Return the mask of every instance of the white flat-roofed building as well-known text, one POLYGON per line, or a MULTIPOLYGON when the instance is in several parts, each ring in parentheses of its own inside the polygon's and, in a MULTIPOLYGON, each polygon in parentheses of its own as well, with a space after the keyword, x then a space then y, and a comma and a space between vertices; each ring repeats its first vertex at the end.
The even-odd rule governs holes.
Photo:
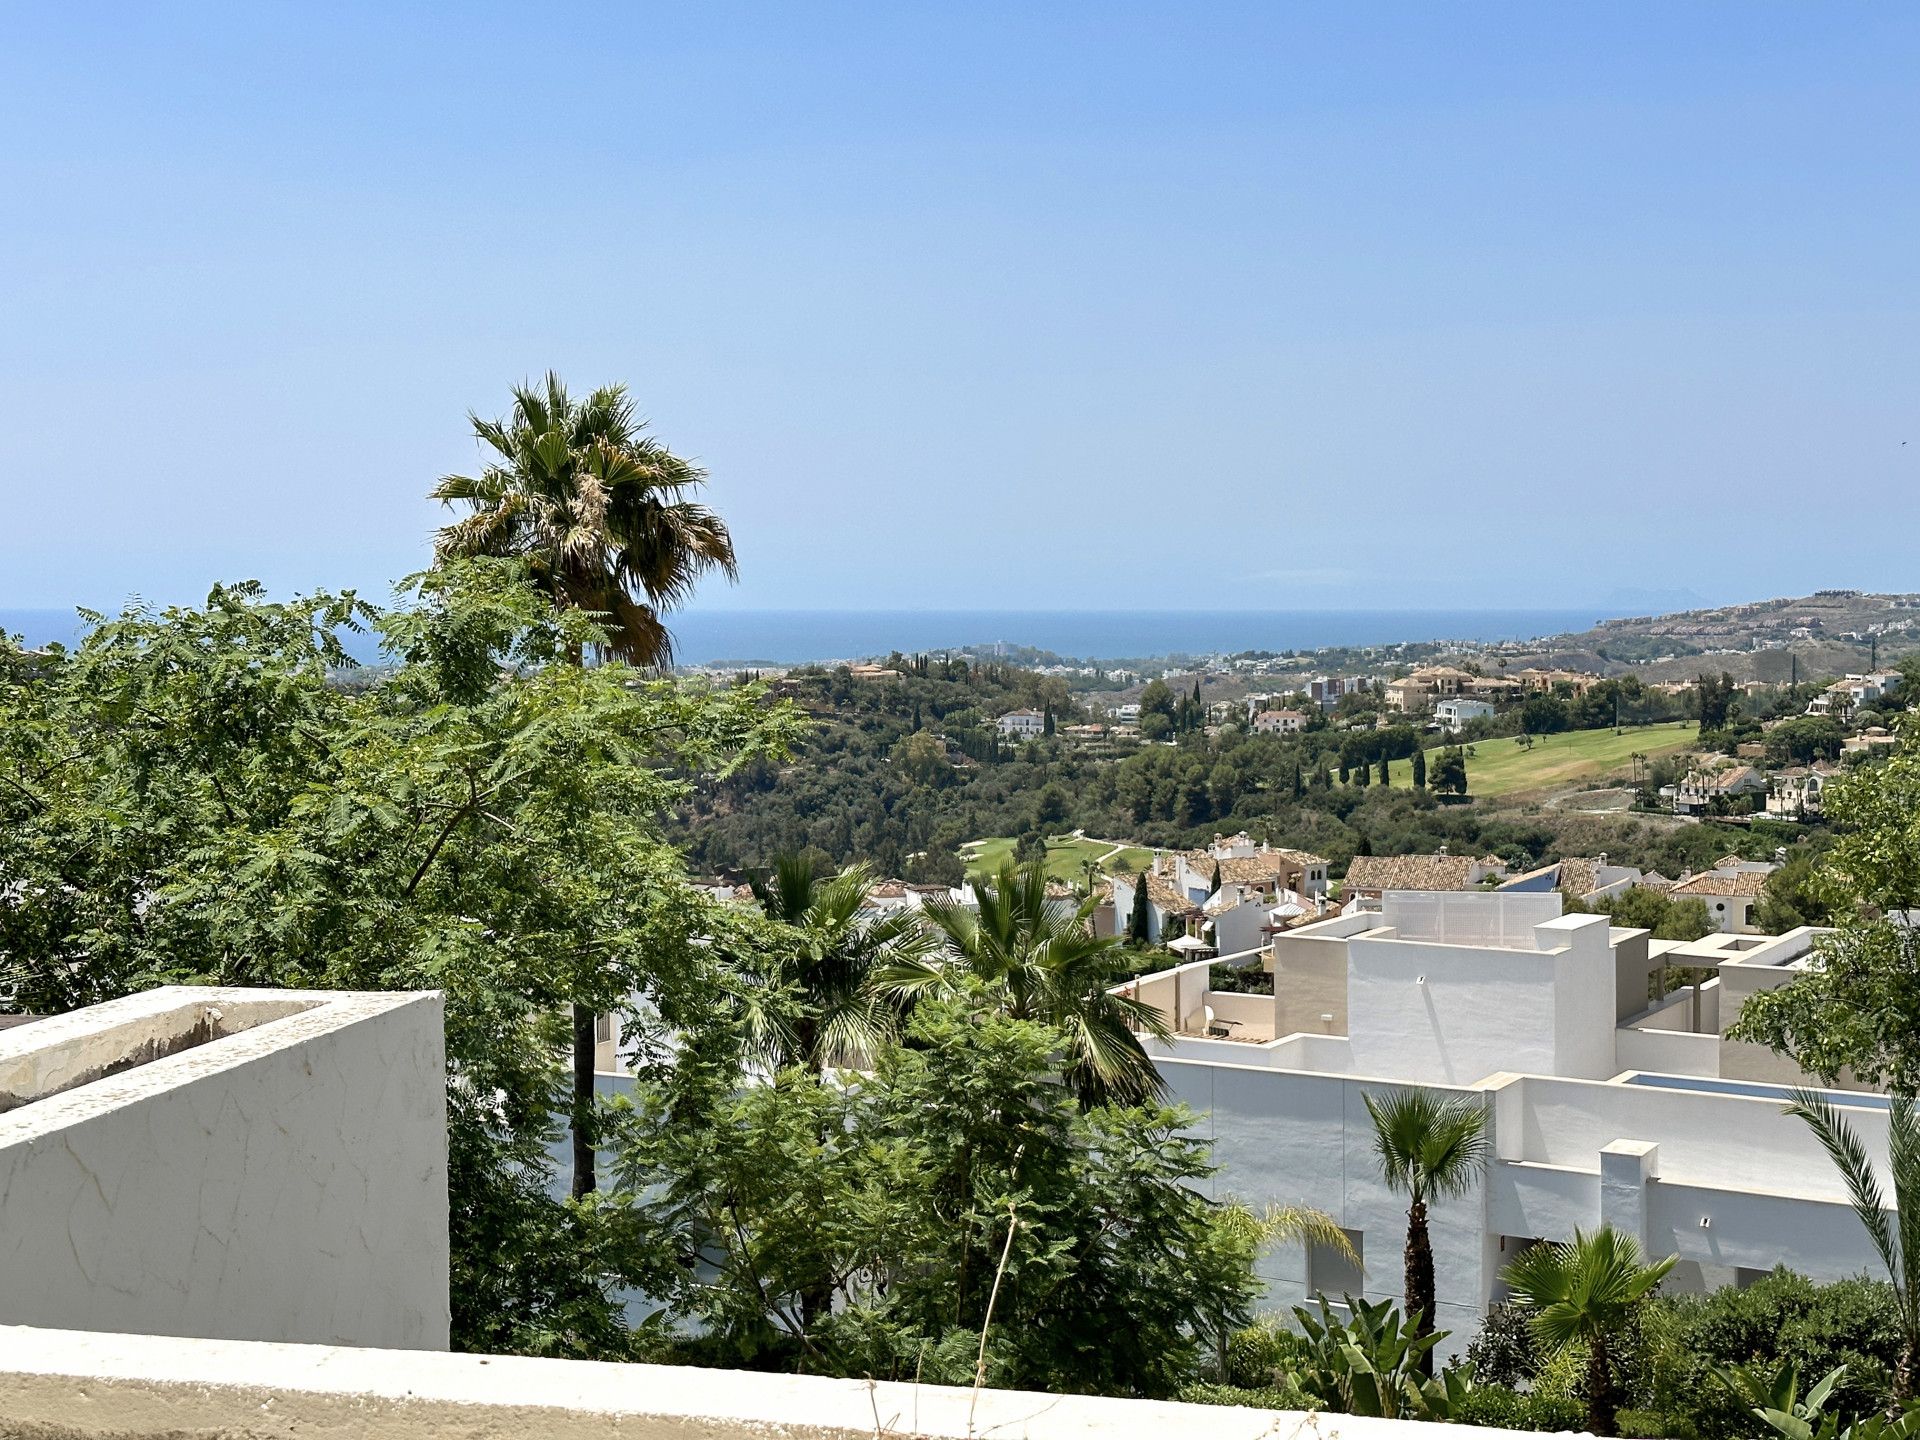
POLYGON ((1433 717, 1436 724, 1444 730, 1457 731, 1471 720, 1491 717, 1495 712, 1495 707, 1489 701, 1463 697, 1456 697, 1436 701, 1433 708, 1433 717))
MULTIPOLYGON (((1585 914, 1562 915, 1560 892, 1386 892, 1379 911, 1357 911, 1280 932, 1260 958, 1275 974, 1275 995, 1210 992, 1204 962, 1140 978, 1128 989, 1169 1016, 1177 1037, 1152 1047, 1173 1096, 1193 1108, 1214 1146, 1212 1192, 1250 1203, 1311 1204, 1332 1214, 1363 1256, 1363 1277, 1316 1247, 1281 1247, 1261 1263, 1273 1305, 1358 1283, 1368 1297, 1400 1298, 1406 1202, 1380 1184, 1365 1096, 1412 1085, 1485 1104, 1494 1159, 1471 1193, 1431 1208, 1439 1316, 1449 1353, 1465 1346, 1500 1290, 1502 1267, 1525 1246, 1608 1222, 1636 1236, 1652 1254, 1680 1257, 1668 1288, 1695 1291, 1745 1281, 1782 1263, 1820 1279, 1879 1271, 1838 1175, 1803 1123, 1783 1114, 1784 1086, 1808 1081, 1788 1059, 1724 1034, 1749 994, 1790 982, 1807 964, 1817 932, 1805 928, 1777 938, 1719 935, 1683 946, 1585 914), (1680 970, 1711 972, 1703 984, 1669 988, 1680 970)), ((1885 1097, 1847 1090, 1833 1094, 1879 1161, 1885 1160, 1885 1097)))

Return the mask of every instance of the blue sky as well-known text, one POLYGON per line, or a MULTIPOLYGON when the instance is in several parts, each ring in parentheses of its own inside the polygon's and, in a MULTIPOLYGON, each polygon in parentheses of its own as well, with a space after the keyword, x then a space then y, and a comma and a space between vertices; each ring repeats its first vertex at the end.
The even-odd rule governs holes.
POLYGON ((373 589, 422 563, 437 511, 420 497, 437 474, 474 463, 464 412, 503 410, 509 382, 553 366, 577 386, 625 379, 667 443, 704 461, 740 547, 743 584, 702 594, 702 606, 1254 608, 1591 605, 1682 592, 1729 600, 1839 585, 1918 590, 1920 312, 1920 9, 1903 4, 883 5, 148 7, 45 3, 0 15, 0 606, 193 598, 218 577, 373 589))

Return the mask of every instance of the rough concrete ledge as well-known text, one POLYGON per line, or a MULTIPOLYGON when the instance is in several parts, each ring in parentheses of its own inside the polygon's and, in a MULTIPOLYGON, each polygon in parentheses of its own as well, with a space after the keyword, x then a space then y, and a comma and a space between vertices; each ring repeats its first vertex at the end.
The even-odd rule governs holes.
POLYGON ((438 1004, 433 992, 341 992, 166 986, 0 1032, 0 1145, 60 1130, 87 1118, 202 1077, 237 1068, 263 1056, 363 1020, 408 1006, 438 1004))
MULTIPOLYGON (((1448 1427, 1354 1417, 1041 1394, 893 1384, 687 1368, 221 1341, 0 1327, 0 1434, 44 1440, 159 1440, 163 1437, 234 1440, 599 1440, 762 1440, 908 1440, 1263 1440, 1437 1440, 1448 1427)), ((1459 1434, 1483 1440, 1519 1433, 1477 1429, 1459 1434)))

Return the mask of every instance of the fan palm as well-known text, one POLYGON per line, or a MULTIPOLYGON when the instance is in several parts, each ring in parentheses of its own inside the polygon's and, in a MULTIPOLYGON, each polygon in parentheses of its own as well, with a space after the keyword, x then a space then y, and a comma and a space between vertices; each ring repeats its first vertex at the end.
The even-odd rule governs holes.
POLYGON ((1916 1360, 1920 1358, 1920 1277, 1911 1266, 1920 1253, 1920 1119, 1911 1096, 1895 1094, 1889 1099, 1889 1170, 1894 1200, 1891 1216, 1864 1144, 1835 1106, 1817 1090, 1792 1090, 1787 1113, 1799 1116, 1807 1123, 1842 1175, 1854 1208, 1892 1281, 1901 1331, 1901 1351, 1893 1373, 1892 1410, 1898 1410, 1914 1397, 1916 1360))
POLYGON ((577 401, 551 372, 541 385, 515 387, 511 415, 497 422, 470 416, 474 433, 491 454, 477 476, 443 476, 430 497, 469 512, 436 533, 436 558, 519 556, 555 605, 603 615, 609 653, 636 665, 663 665, 671 660, 672 640, 660 616, 686 602, 699 578, 715 570, 735 579, 736 561, 728 529, 713 511, 686 498, 705 482, 705 471, 674 454, 647 431, 623 385, 604 386, 577 401))
POLYGON ((1586 1391, 1589 1431, 1595 1435, 1612 1436, 1617 1432, 1617 1400, 1611 1362, 1611 1343, 1626 1323, 1634 1307, 1649 1294, 1678 1259, 1671 1255, 1651 1264, 1645 1263, 1638 1242, 1605 1224, 1593 1233, 1576 1232, 1571 1242, 1546 1243, 1529 1248, 1507 1267, 1504 1277, 1517 1305, 1529 1313, 1529 1323, 1541 1345, 1557 1352, 1582 1341, 1588 1348, 1586 1391))
POLYGON ((917 913, 906 910, 875 916, 862 909, 874 877, 866 865, 855 865, 830 875, 819 874, 809 857, 786 854, 777 857, 771 872, 752 881, 753 892, 768 917, 793 929, 797 943, 777 959, 769 979, 794 986, 803 1007, 773 1059, 778 1066, 804 1065, 821 1074, 832 1065, 870 1054, 898 1037, 901 1014, 897 998, 883 993, 875 982, 882 971, 924 954, 931 941, 917 913))
MULTIPOLYGON (((1428 1222, 1429 1202, 1465 1194, 1484 1169, 1488 1154, 1486 1107, 1475 1097, 1463 1096, 1443 1097, 1421 1088, 1364 1097, 1374 1128, 1374 1146, 1383 1180, 1391 1191, 1408 1199, 1407 1235, 1404 1252, 1405 1306, 1420 1338, 1434 1331, 1435 1277, 1428 1222)), ((1422 1373, 1432 1374, 1431 1350, 1420 1352, 1422 1373)))
MULTIPOLYGON (((647 434, 623 385, 603 386, 577 401, 551 371, 541 384, 515 387, 511 415, 493 422, 471 414, 472 429, 492 455, 476 476, 447 475, 437 483, 430 497, 469 512, 436 532, 436 561, 481 557, 519 557, 557 609, 577 609, 602 615, 608 653, 638 665, 662 666, 671 660, 672 641, 660 615, 686 601, 699 577, 716 569, 733 579, 736 563, 728 529, 713 512, 685 497, 704 482, 704 473, 647 434)), ((594 1190, 594 1016, 588 1006, 572 1006, 572 1193, 577 1197, 594 1190)))
POLYGON ((908 999, 955 989, 971 978, 999 995, 1009 1017, 1047 1022, 1065 1032, 1069 1051, 1064 1075, 1084 1104, 1139 1103, 1160 1092, 1164 1083, 1135 1032, 1168 1038, 1170 1025, 1156 1008, 1110 990, 1123 972, 1120 939, 1094 935, 1091 920, 1096 901, 1090 897, 1074 909, 1048 896, 1044 862, 1018 866, 1008 860, 990 882, 976 884, 978 909, 946 901, 928 903, 925 912, 939 942, 938 951, 891 966, 880 981, 889 992, 908 999))

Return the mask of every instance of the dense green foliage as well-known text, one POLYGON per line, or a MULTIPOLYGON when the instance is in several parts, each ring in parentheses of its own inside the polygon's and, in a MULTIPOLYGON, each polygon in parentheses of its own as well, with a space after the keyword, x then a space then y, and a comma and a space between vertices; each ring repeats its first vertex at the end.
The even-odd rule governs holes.
POLYGON ((661 823, 700 784, 724 786, 730 767, 784 755, 802 721, 754 687, 705 688, 567 660, 603 638, 585 615, 553 608, 515 561, 458 561, 418 579, 401 609, 377 611, 345 596, 270 603, 251 585, 215 590, 206 606, 105 620, 71 657, 0 653, 0 981, 12 1006, 53 1012, 166 982, 442 990, 446 1005, 454 1337, 463 1348, 609 1357, 652 1355, 969 1379, 1004 1253, 986 1371, 995 1382, 1170 1395, 1247 1315, 1257 1232, 1194 1188, 1210 1167, 1183 1114, 1150 1102, 1155 1080, 1107 987, 1124 958, 1047 904, 1040 872, 1007 872, 975 925, 860 924, 863 872, 819 876, 798 860, 763 878, 760 906, 721 905, 690 883, 661 823), (593 1122, 635 1189, 560 1199, 550 1151, 568 1104, 569 1007, 620 1015, 623 1042, 643 1078, 637 1107, 593 1122), (330 683, 346 626, 377 628, 397 662, 378 684, 351 689, 330 683), (842 1090, 821 1072, 854 1050, 873 1076, 842 1090), (619 1297, 637 1291, 666 1307, 630 1328, 619 1297), (1083 1106, 1095 1093, 1138 1097, 1138 1109, 1083 1106))
POLYGON ((1534 1337, 1548 1353, 1584 1349, 1586 1360, 1585 1394, 1588 1430, 1598 1436, 1616 1434, 1620 1378, 1613 1361, 1613 1349, 1638 1308, 1676 1261, 1674 1256, 1646 1263, 1636 1239, 1604 1224, 1592 1233, 1576 1231, 1571 1241, 1542 1243, 1526 1250, 1506 1268, 1505 1278, 1516 1304, 1525 1312, 1534 1337))
POLYGON ((1909 918, 1920 911, 1920 739, 1920 720, 1910 714, 1899 722, 1899 743, 1888 761, 1853 771, 1828 785, 1824 808, 1837 833, 1817 872, 1791 877, 1769 901, 1799 913, 1803 902, 1841 920, 1838 930, 1817 942, 1813 965, 1792 985, 1757 993, 1743 1008, 1733 1033, 1783 1050, 1809 1072, 1832 1080, 1845 1069, 1864 1080, 1911 1095, 1920 1089, 1920 934, 1909 918))
POLYGON ((618 664, 589 670, 552 662, 596 633, 581 616, 556 615, 510 564, 477 561, 420 579, 406 608, 379 613, 345 595, 269 604, 253 585, 215 589, 204 608, 130 612, 101 623, 70 658, 0 670, 0 984, 14 1007, 55 1012, 167 982, 444 991, 446 1005, 454 1330, 458 1345, 575 1354, 627 1354, 626 1332, 603 1291, 620 1273, 616 1216, 549 1198, 547 1146, 563 1091, 568 1004, 632 1012, 641 1031, 713 1004, 711 936, 747 945, 749 917, 716 909, 684 883, 679 856, 660 836, 659 815, 686 793, 689 776, 783 749, 796 723, 751 690, 706 691, 638 677, 618 664), (382 685, 353 696, 327 684, 344 627, 373 625, 401 663, 382 685))
POLYGON ((1210 1172, 1202 1143, 1183 1137, 1188 1115, 1159 1107, 1082 1109, 1060 1073, 1061 1032, 1038 1021, 1010 1018, 989 986, 917 1007, 906 1045, 883 1049, 871 1074, 848 1078, 844 1089, 795 1070, 772 1085, 740 1087, 737 1055, 710 1045, 639 1086, 631 1114, 617 1123, 621 1174, 635 1205, 639 1252, 654 1258, 642 1286, 665 1307, 652 1325, 665 1341, 681 1322, 698 1322, 699 1339, 676 1339, 664 1352, 722 1363, 965 1384, 972 1382, 985 1331, 985 1373, 991 1385, 1168 1396, 1192 1377, 1217 1336, 1246 1322, 1253 1295, 1251 1237, 1190 1186, 1210 1172), (788 1296, 831 1296, 808 1325, 788 1296))
POLYGON ((1706 867, 1728 852, 1768 856, 1779 840, 1741 828, 1708 824, 1676 828, 1629 816, 1494 811, 1436 799, 1442 756, 1427 759, 1411 727, 1342 731, 1321 724, 1298 735, 1255 734, 1237 725, 1180 734, 1177 744, 1088 743, 1063 735, 1015 744, 995 736, 992 718, 1012 708, 1052 709, 1067 724, 1078 718, 1062 681, 997 665, 896 657, 892 679, 861 679, 844 670, 792 671, 779 687, 821 723, 788 764, 750 763, 688 801, 674 831, 696 868, 718 872, 763 868, 780 852, 810 850, 832 866, 863 860, 885 875, 958 883, 960 845, 985 836, 1018 836, 1031 850, 1043 836, 1072 831, 1146 844, 1198 847, 1218 832, 1239 832, 1325 855, 1338 871, 1356 853, 1492 853, 1521 868, 1569 855, 1598 855, 1671 875, 1706 867), (1358 774, 1410 756, 1422 757, 1426 788, 1359 786, 1358 774))

